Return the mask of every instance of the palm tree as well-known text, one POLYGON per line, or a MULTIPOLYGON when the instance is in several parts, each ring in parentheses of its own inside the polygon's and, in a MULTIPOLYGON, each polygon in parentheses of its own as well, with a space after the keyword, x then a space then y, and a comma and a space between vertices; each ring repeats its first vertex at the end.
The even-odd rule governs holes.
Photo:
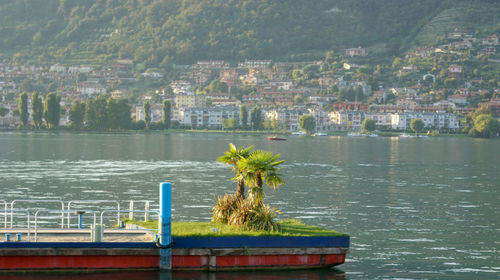
POLYGON ((258 150, 246 158, 243 158, 238 161, 238 167, 249 188, 249 196, 254 199, 255 202, 261 204, 263 201, 264 194, 263 187, 264 183, 274 190, 280 185, 284 185, 285 184, 279 172, 278 164, 279 165, 285 162, 284 160, 279 160, 279 154, 275 155, 271 152, 263 151, 258 150))
POLYGON ((224 152, 224 155, 218 158, 218 161, 231 165, 233 171, 237 175, 232 179, 237 181, 236 195, 244 200, 245 196, 244 193, 245 189, 244 180, 242 173, 238 166, 239 161, 243 159, 248 158, 252 153, 253 146, 236 148, 235 144, 229 143, 230 148, 229 151, 224 152))

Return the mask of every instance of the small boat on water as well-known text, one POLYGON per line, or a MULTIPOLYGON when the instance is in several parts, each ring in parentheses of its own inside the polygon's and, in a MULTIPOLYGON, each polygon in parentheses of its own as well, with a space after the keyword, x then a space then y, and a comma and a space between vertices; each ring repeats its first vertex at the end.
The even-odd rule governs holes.
POLYGON ((326 133, 317 133, 313 134, 313 136, 328 136, 328 134, 326 133))
POLYGON ((286 141, 287 139, 283 137, 276 136, 275 136, 268 137, 269 140, 274 141, 286 141))
POLYGON ((296 131, 298 132, 292 132, 292 135, 301 136, 305 136, 306 134, 305 133, 301 131, 296 131))

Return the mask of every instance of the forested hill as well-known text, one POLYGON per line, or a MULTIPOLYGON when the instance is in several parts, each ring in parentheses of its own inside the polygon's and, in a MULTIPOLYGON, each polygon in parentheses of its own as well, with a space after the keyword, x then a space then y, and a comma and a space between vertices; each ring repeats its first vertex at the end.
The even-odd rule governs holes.
POLYGON ((298 59, 305 55, 351 47, 380 45, 387 53, 396 54, 413 44, 420 31, 437 16, 444 11, 462 4, 473 7, 498 6, 497 0, 459 0, 447 1, 425 0, 211 0, 101 0, 92 1, 71 0, 1 0, 0 5, 0 48, 3 58, 36 60, 49 63, 56 59, 76 57, 94 59, 128 58, 151 67, 166 67, 173 64, 188 64, 200 59, 222 59, 233 61, 244 59, 275 59, 279 58, 298 59))

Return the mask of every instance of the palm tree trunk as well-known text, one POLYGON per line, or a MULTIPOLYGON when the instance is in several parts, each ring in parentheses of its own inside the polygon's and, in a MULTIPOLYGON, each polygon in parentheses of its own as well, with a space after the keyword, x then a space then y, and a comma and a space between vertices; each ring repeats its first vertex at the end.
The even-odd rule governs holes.
POLYGON ((244 181, 241 179, 240 178, 237 182, 237 186, 236 195, 241 198, 244 199, 245 199, 245 193, 244 195, 245 188, 244 181))
POLYGON ((259 204, 263 203, 263 183, 261 174, 258 171, 255 175, 255 187, 257 188, 258 192, 258 197, 257 201, 259 204))

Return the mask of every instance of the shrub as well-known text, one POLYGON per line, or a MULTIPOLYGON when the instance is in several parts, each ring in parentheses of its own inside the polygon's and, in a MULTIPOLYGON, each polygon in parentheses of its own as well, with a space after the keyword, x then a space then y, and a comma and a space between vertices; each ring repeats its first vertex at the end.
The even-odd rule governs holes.
POLYGON ((278 225, 275 221, 276 216, 279 212, 275 209, 261 203, 256 203, 250 199, 245 200, 241 200, 237 202, 237 209, 231 215, 228 220, 228 224, 236 226, 241 227, 247 230, 258 231, 276 231, 279 229, 278 225))
POLYGON ((220 196, 216 198, 216 202, 212 209, 213 214, 212 221, 215 222, 227 224, 230 217, 237 208, 238 204, 242 199, 235 194, 225 194, 224 196, 220 196))
POLYGON ((243 199, 234 194, 225 194, 226 195, 217 198, 212 210, 213 213, 212 220, 214 222, 222 223, 242 228, 246 230, 257 231, 277 231, 279 227, 275 220, 276 216, 280 212, 276 209, 260 203, 256 203, 253 199, 243 199))

